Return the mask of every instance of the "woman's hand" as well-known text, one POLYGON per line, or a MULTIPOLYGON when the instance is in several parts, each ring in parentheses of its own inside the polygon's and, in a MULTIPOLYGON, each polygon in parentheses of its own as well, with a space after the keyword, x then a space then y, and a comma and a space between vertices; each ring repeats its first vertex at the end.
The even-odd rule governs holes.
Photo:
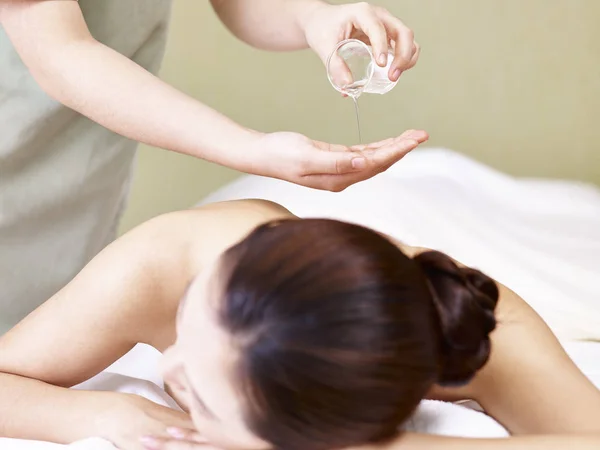
POLYGON ((394 59, 390 67, 389 76, 390 80, 395 81, 399 78, 402 72, 411 68, 415 65, 419 57, 420 47, 415 41, 413 32, 399 19, 383 8, 364 2, 350 4, 336 5, 322 4, 314 8, 303 19, 301 23, 308 44, 320 57, 325 62, 339 41, 351 38, 359 39, 372 46, 374 55, 379 65, 384 68, 387 64, 388 50, 392 49, 394 53, 394 59))
POLYGON ((245 153, 250 158, 243 170, 248 172, 277 178, 314 188, 338 192, 357 182, 365 180, 385 170, 398 161, 409 152, 428 139, 427 133, 419 130, 410 130, 397 137, 366 145, 349 147, 341 145, 334 145, 312 140, 300 134, 287 132, 279 132, 258 136, 245 153))
POLYGON ((145 450, 219 450, 210 445, 198 432, 187 429, 173 427, 166 430, 170 437, 158 436, 145 436, 142 440, 145 450))
POLYGON ((151 446, 155 439, 172 439, 174 434, 185 432, 187 436, 194 436, 195 439, 200 440, 194 429, 192 421, 188 414, 168 407, 162 406, 144 398, 136 395, 111 392, 105 392, 100 406, 101 410, 96 426, 98 436, 107 439, 120 450, 143 450, 149 448, 156 448, 151 446))

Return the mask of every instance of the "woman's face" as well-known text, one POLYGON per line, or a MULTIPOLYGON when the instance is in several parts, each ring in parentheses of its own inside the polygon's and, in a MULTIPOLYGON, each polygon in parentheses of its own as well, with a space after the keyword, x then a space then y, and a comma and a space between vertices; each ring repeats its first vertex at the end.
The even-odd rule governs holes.
POLYGON ((237 354, 228 335, 219 326, 216 319, 216 308, 220 297, 217 264, 213 264, 202 273, 192 284, 180 305, 177 317, 177 342, 165 351, 162 363, 163 378, 179 401, 189 410, 196 429, 214 446, 230 449, 255 450, 269 448, 268 444, 254 435, 246 426, 243 417, 243 403, 234 385, 232 376, 237 354))

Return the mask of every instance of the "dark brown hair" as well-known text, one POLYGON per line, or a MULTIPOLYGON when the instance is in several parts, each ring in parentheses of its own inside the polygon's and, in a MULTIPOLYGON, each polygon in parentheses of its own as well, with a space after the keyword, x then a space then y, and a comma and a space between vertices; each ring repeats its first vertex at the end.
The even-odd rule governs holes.
POLYGON ((219 310, 220 323, 233 338, 239 352, 234 375, 246 405, 245 418, 250 429, 279 450, 328 450, 379 442, 393 437, 433 384, 459 384, 468 382, 487 361, 490 351, 489 333, 495 328, 494 310, 499 293, 494 282, 478 271, 459 267, 447 256, 438 252, 427 252, 411 259, 384 237, 364 227, 327 219, 278 220, 259 227, 240 243, 228 250, 221 259, 224 298, 219 310))

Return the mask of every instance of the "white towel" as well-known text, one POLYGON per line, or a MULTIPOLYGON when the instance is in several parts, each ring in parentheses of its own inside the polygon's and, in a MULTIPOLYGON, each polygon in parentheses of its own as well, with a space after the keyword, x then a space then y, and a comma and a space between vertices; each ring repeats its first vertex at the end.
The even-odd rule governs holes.
POLYGON ((404 426, 403 430, 421 433, 450 436, 458 436, 472 438, 500 438, 509 436, 508 431, 493 419, 483 413, 467 407, 452 403, 430 400, 423 400, 413 415, 404 426))

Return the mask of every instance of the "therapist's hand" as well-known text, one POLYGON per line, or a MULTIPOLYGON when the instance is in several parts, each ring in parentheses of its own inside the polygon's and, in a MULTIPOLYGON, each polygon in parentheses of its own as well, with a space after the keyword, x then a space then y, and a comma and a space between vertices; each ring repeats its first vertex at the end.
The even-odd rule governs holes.
POLYGON ((396 81, 404 71, 413 67, 419 58, 420 46, 415 42, 413 32, 396 17, 382 7, 371 5, 365 2, 338 5, 320 4, 305 15, 301 23, 308 44, 320 57, 325 62, 339 41, 351 38, 359 39, 372 46, 375 58, 380 66, 384 67, 387 63, 388 49, 393 50, 394 58, 388 75, 391 81, 396 81))
POLYGON ((428 139, 427 133, 419 130, 410 130, 397 137, 366 145, 349 147, 341 145, 336 145, 312 140, 300 134, 288 132, 276 132, 259 136, 247 151, 246 155, 253 155, 250 167, 243 167, 244 171, 280 179, 313 188, 338 192, 357 182, 365 180, 385 170, 398 161, 409 152, 428 139))

